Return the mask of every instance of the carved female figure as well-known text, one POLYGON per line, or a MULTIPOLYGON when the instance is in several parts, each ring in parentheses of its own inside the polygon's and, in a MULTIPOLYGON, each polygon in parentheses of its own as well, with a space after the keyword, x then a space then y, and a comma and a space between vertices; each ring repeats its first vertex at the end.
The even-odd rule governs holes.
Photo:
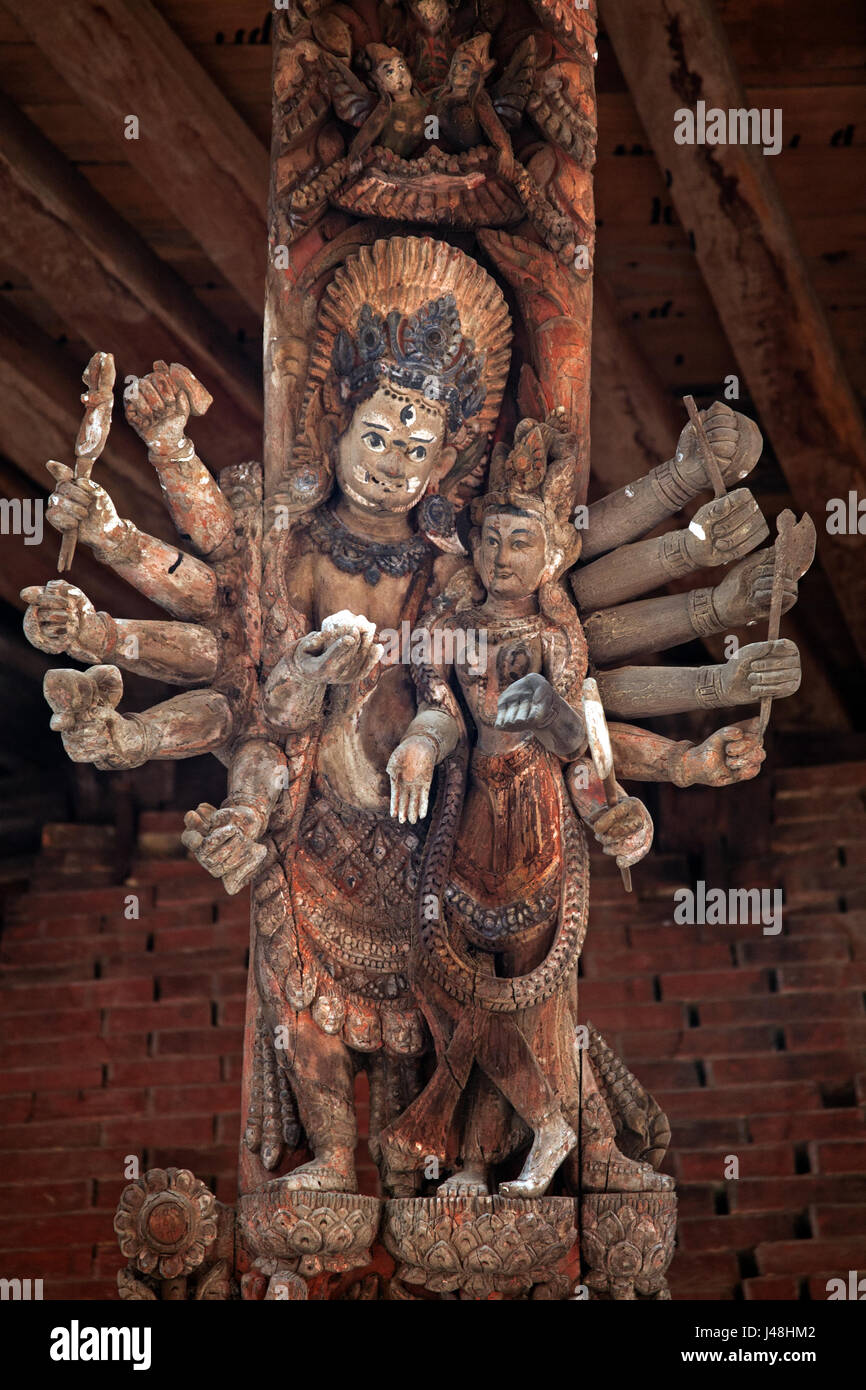
MULTIPOLYGON (((499 1185, 502 1196, 541 1196, 578 1140, 581 1090, 570 991, 587 921, 588 871, 585 842, 560 769, 580 759, 581 776, 570 777, 578 812, 620 864, 634 864, 651 847, 652 823, 642 803, 621 791, 617 806, 609 809, 584 754, 587 742, 579 705, 587 651, 577 613, 557 581, 579 555, 580 535, 568 521, 573 443, 552 425, 523 421, 510 456, 498 445, 491 468, 491 491, 474 508, 473 555, 486 598, 477 605, 467 595, 467 574, 456 579, 429 628, 483 630, 488 658, 483 668, 456 660, 454 674, 477 731, 465 794, 459 786, 470 737, 445 669, 419 662, 415 672, 423 704, 389 763, 393 811, 401 821, 424 815, 435 764, 445 760, 443 804, 458 796, 461 812, 434 821, 421 880, 415 978, 440 1063, 427 1088, 382 1138, 392 1167, 448 1160, 457 1107, 462 1107, 458 1171, 443 1185, 444 1191, 487 1193, 489 1167, 506 1159, 530 1129, 532 1141, 518 1178, 499 1185)), ((617 1177, 651 1188, 664 1183, 646 1164, 635 1165, 616 1154, 617 1177)))

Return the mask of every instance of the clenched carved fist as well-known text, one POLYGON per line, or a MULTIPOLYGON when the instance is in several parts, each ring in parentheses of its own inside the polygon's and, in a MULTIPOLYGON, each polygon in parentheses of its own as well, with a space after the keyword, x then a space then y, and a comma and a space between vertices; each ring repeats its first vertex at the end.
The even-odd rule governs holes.
POLYGON ((24 632, 31 644, 44 652, 54 654, 86 648, 93 653, 102 652, 105 644, 105 630, 91 602, 81 590, 61 579, 51 580, 44 586, 29 586, 21 591, 21 596, 28 605, 23 619, 24 632))
POLYGON ((685 750, 682 756, 680 771, 683 785, 727 786, 756 777, 766 756, 757 732, 758 720, 754 719, 725 727, 715 732, 700 744, 685 750))
POLYGON ((640 799, 633 797, 624 797, 613 806, 604 809, 591 820, 590 824, 596 838, 602 846, 604 853, 615 857, 618 868, 628 868, 640 861, 649 851, 653 838, 653 822, 648 810, 640 799))
POLYGON ((122 716, 115 710, 123 691, 121 672, 113 665, 100 665, 83 672, 72 669, 49 670, 44 677, 44 693, 53 713, 50 723, 52 730, 60 732, 66 752, 73 762, 92 762, 100 770, 139 767, 147 758, 145 732, 139 720, 122 716))
POLYGON ((741 558, 768 536, 768 525, 749 489, 741 488, 705 504, 698 509, 686 532, 686 548, 695 567, 722 565, 741 558))
POLYGON ((212 402, 212 397, 191 372, 180 364, 172 363, 170 367, 162 359, 154 362, 152 372, 129 383, 124 392, 125 413, 128 422, 144 441, 151 451, 168 454, 177 450, 184 441, 187 422, 190 414, 203 415, 212 402))
POLYGON ((208 803, 201 803, 196 810, 186 813, 182 843, 191 851, 206 870, 214 876, 222 879, 227 892, 233 895, 249 882, 266 856, 267 848, 258 841, 265 828, 261 817, 252 807, 226 805, 219 809, 208 803))
MULTIPOLYGON (((715 402, 706 410, 699 413, 712 451, 718 463, 725 483, 729 485, 743 480, 754 468, 760 456, 763 443, 761 433, 754 421, 736 412, 723 402, 715 402)), ((678 472, 694 494, 711 486, 711 481, 707 476, 694 426, 689 422, 681 432, 674 461, 678 472)))
POLYGON ((74 477, 73 470, 62 464, 52 462, 48 466, 56 481, 56 486, 48 501, 46 516, 50 524, 61 533, 77 529, 79 539, 90 546, 102 549, 109 549, 120 540, 124 532, 124 524, 120 518, 108 493, 91 479, 74 477))
POLYGON ((769 698, 783 698, 793 695, 799 689, 801 678, 801 663, 797 646, 787 638, 759 643, 754 643, 744 647, 722 667, 722 689, 725 704, 742 704, 769 698))

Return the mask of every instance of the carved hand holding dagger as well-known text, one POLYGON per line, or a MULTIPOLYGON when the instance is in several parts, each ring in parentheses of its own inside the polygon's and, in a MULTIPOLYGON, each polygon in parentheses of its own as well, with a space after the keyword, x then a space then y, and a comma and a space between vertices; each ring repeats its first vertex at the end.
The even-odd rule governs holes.
MULTIPOLYGON (((110 428, 113 406, 113 393, 115 381, 115 365, 113 356, 109 353, 95 352, 81 377, 87 389, 81 397, 85 410, 75 443, 75 468, 71 471, 66 465, 52 460, 46 465, 57 482, 75 479, 90 478, 93 466, 104 450, 110 428)), ((58 563, 58 572, 63 573, 71 567, 77 543, 78 533, 77 528, 66 531, 62 537, 58 563)))

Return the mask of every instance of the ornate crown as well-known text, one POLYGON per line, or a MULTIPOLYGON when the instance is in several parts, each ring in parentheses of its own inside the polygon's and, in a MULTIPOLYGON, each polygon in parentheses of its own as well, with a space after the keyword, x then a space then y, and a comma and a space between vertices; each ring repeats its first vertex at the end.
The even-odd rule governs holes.
POLYGON ((514 507, 537 517, 545 526, 557 575, 575 563, 580 551, 581 536, 570 522, 573 500, 575 439, 565 430, 564 421, 556 413, 543 422, 525 418, 517 425, 511 450, 503 443, 498 443, 492 452, 487 494, 471 503, 471 518, 477 528, 486 514, 507 507, 514 507))
POLYGON ((460 44, 455 51, 455 56, 459 55, 468 59, 486 76, 494 69, 495 63, 489 53, 491 33, 483 33, 474 36, 460 44))
POLYGON ((423 394, 426 400, 444 402, 451 431, 479 412, 487 394, 482 377, 487 354, 475 351, 474 340, 463 335, 455 297, 450 293, 425 303, 413 313, 405 316, 395 309, 382 316, 368 302, 360 308, 355 335, 342 328, 334 341, 331 360, 343 400, 349 400, 382 378, 423 394))

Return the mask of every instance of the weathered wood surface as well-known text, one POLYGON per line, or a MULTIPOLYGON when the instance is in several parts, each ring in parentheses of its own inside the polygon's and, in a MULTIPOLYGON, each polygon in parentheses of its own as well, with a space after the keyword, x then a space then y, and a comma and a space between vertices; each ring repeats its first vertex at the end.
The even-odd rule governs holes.
POLYGON ((222 423, 214 428, 237 432, 237 449, 254 458, 260 449, 256 419, 261 407, 255 372, 225 332, 177 276, 164 265, 29 121, 4 99, 0 103, 0 183, 4 254, 52 305, 70 331, 93 343, 110 322, 121 375, 143 372, 155 358, 191 357, 201 374, 223 389, 235 406, 225 408, 222 423))
POLYGON ((145 176, 160 199, 168 204, 226 278, 256 310, 261 307, 266 242, 264 217, 268 164, 266 151, 149 0, 87 0, 54 12, 42 11, 23 0, 9 0, 7 7, 61 77, 96 114, 130 162, 145 176), (138 139, 125 139, 125 119, 132 114, 139 122, 138 139), (233 212, 230 222, 224 217, 227 207, 233 212))

